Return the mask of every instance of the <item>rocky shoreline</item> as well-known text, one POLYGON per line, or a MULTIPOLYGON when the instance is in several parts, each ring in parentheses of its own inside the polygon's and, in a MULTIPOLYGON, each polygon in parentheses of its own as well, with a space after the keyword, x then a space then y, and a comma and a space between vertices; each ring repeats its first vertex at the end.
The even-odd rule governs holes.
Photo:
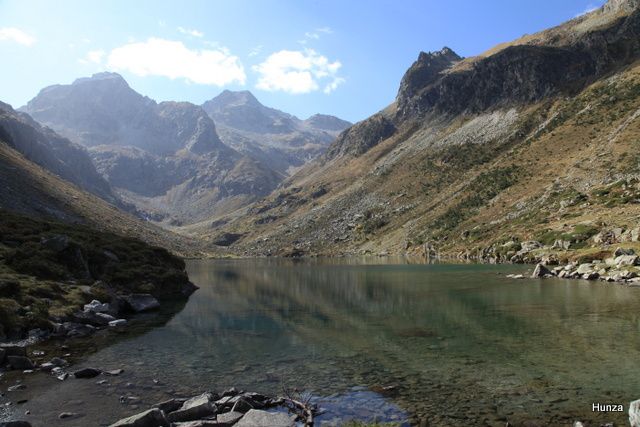
MULTIPOLYGON (((547 278, 554 277, 566 279, 577 279, 593 281, 613 282, 630 286, 640 287, 640 258, 633 249, 629 249, 617 248, 612 257, 605 258, 604 260, 593 260, 590 262, 571 262, 564 265, 560 265, 541 262, 537 264, 531 276, 533 278, 547 278)), ((519 279, 524 278, 524 275, 508 275, 508 277, 519 279)))

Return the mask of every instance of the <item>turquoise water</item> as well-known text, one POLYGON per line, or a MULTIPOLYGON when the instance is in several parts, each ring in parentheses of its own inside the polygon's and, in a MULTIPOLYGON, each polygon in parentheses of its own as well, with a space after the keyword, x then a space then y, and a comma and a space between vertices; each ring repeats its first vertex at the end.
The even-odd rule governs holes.
MULTIPOLYGON (((512 280, 504 274, 525 271, 523 267, 474 265, 412 265, 399 260, 318 260, 302 261, 268 260, 188 261, 189 278, 200 287, 180 312, 163 324, 131 338, 120 340, 88 357, 82 364, 106 368, 124 367, 127 372, 103 385, 76 380, 60 383, 34 378, 32 390, 39 390, 26 405, 39 409, 30 418, 33 422, 74 407, 81 416, 76 425, 107 423, 169 396, 234 386, 278 395, 284 391, 312 396, 326 412, 319 421, 332 425, 350 418, 415 424, 426 418, 433 425, 526 425, 570 425, 575 419, 626 424, 626 414, 591 412, 592 402, 627 404, 640 397, 640 376, 635 369, 640 358, 640 289, 609 284, 556 280, 512 280), (138 397, 131 405, 118 402, 121 396, 138 397)), ((67 420, 59 425, 74 425, 74 420, 67 420)))

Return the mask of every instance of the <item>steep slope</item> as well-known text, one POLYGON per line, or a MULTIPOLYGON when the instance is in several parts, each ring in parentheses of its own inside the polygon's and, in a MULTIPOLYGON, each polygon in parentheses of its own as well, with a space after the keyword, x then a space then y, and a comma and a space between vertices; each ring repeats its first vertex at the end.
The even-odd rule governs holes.
POLYGON ((165 247, 179 254, 193 255, 198 253, 200 247, 196 241, 175 234, 140 220, 98 197, 87 192, 36 164, 0 139, 0 208, 23 215, 73 224, 78 223, 86 225, 94 229, 139 239, 152 244, 165 247))
POLYGON ((94 167, 86 149, 58 135, 50 129, 44 128, 26 114, 17 112, 8 105, 0 102, 0 139, 30 160, 66 180, 112 203, 117 202, 108 183, 99 175, 94 167))
POLYGON ((113 73, 101 73, 88 78, 78 79, 70 85, 58 85, 45 88, 23 108, 37 120, 75 141, 90 147, 90 153, 99 171, 115 189, 120 198, 132 204, 147 218, 169 226, 198 221, 211 216, 230 212, 268 194, 284 177, 257 160, 248 158, 220 141, 214 123, 201 107, 185 102, 156 102, 133 91, 120 75, 113 73))
POLYGON ((333 116, 317 114, 304 121, 284 112, 262 105, 250 91, 234 91, 225 90, 218 96, 204 103, 202 107, 215 122, 222 139, 226 144, 267 164, 281 174, 286 175, 323 153, 341 131, 349 127, 350 123, 333 116))
POLYGON ((396 101, 381 112, 343 132, 320 160, 305 167, 269 197, 249 208, 241 219, 229 219, 221 230, 210 232, 213 242, 222 232, 241 236, 232 247, 240 253, 293 255, 351 253, 419 253, 434 250, 471 257, 534 238, 547 241, 566 237, 576 247, 592 244, 591 235, 614 228, 633 229, 640 213, 638 138, 640 134, 640 12, 636 0, 614 0, 598 10, 554 28, 496 48, 476 58, 461 59, 449 49, 427 54, 422 52, 402 80, 396 101))

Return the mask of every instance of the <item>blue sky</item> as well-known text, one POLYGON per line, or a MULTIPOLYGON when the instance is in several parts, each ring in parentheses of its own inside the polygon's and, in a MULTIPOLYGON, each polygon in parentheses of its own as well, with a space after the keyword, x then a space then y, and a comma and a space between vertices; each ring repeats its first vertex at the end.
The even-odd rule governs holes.
POLYGON ((0 0, 0 99, 17 107, 23 105, 47 85, 72 82, 76 78, 107 70, 120 72, 135 90, 158 101, 169 100, 189 101, 199 104, 225 90, 250 90, 265 104, 304 118, 317 112, 336 115, 351 121, 361 120, 389 104, 395 97, 401 77, 421 51, 435 51, 447 45, 462 56, 473 56, 495 45, 560 23, 603 4, 605 0, 420 0, 295 0, 161 1, 157 0, 61 1, 0 0))

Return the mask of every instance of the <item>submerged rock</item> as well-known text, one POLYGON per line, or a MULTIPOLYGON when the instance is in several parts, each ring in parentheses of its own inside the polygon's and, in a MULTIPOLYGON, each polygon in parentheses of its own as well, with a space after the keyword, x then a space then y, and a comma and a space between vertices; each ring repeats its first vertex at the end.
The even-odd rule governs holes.
POLYGON ((28 358, 24 356, 7 356, 7 361, 11 368, 17 370, 30 370, 35 368, 34 363, 28 358))
POLYGON ((100 375, 102 372, 100 369, 88 367, 89 368, 84 368, 73 372, 74 377, 77 378, 93 378, 100 375))
POLYGON ((131 310, 137 313, 156 309, 160 307, 160 304, 156 298, 149 294, 134 294, 123 297, 131 310))

